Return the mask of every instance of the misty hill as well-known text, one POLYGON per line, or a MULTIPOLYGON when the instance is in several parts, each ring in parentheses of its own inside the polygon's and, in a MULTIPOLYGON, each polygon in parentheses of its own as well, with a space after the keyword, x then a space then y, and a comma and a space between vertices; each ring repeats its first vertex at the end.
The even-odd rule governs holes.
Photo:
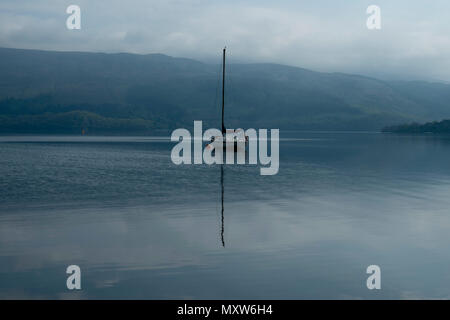
MULTIPOLYGON (((174 58, 159 54, 141 55, 43 51, 0 48, 0 130, 4 132, 80 132, 83 127, 95 133, 113 131, 127 132, 192 126, 194 120, 203 120, 207 127, 219 127, 220 122, 219 95, 219 65, 211 65, 188 59, 174 58)), ((385 126, 405 122, 439 120, 450 117, 450 85, 424 82, 388 82, 366 77, 337 73, 321 73, 299 68, 273 64, 232 64, 227 67, 226 116, 226 126, 233 128, 240 127, 331 130, 378 130, 385 126)))

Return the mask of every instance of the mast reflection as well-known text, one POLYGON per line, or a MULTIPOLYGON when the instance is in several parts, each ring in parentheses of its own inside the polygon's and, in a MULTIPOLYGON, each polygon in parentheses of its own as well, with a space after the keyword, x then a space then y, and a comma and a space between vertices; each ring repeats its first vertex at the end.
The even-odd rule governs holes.
POLYGON ((220 178, 221 188, 221 238, 222 246, 225 247, 224 232, 224 168, 222 163, 221 165, 221 174, 220 178))

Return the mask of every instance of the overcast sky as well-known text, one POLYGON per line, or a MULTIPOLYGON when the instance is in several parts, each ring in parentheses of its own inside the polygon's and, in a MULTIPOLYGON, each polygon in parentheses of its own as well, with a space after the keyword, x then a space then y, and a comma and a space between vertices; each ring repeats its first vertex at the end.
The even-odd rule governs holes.
POLYGON ((0 0, 0 46, 5 47, 79 51, 151 53, 161 53, 210 61, 218 60, 221 48, 226 44, 234 61, 245 62, 272 62, 293 65, 320 71, 357 73, 385 77, 450 81, 450 0, 444 0, 291 0, 69 0, 0 0), (81 30, 67 30, 66 25, 66 9, 71 3, 81 6, 81 30), (381 8, 381 30, 368 30, 366 26, 366 9, 373 3, 381 8))

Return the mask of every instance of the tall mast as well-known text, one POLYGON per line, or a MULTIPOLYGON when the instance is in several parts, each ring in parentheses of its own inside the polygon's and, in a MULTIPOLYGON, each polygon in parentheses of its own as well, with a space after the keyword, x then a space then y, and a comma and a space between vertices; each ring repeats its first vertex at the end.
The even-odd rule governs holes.
POLYGON ((222 133, 223 135, 227 132, 226 131, 224 123, 224 110, 225 92, 225 64, 226 46, 223 50, 223 61, 222 80, 222 133))

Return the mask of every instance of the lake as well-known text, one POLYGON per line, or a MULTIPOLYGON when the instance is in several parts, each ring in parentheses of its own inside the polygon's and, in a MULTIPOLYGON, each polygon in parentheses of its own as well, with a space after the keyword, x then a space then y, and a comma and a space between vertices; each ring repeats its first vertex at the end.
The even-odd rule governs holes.
POLYGON ((297 132, 280 131, 280 167, 277 176, 261 176, 257 165, 224 165, 221 185, 221 167, 217 165, 174 165, 169 158, 173 144, 165 137, 20 136, 0 136, 0 298, 67 299, 375 299, 450 298, 450 137, 424 136, 403 136, 377 133, 297 132), (73 264, 80 266, 82 291, 66 289, 66 267, 73 264), (368 290, 366 267, 377 264, 381 269, 381 290, 368 290))

